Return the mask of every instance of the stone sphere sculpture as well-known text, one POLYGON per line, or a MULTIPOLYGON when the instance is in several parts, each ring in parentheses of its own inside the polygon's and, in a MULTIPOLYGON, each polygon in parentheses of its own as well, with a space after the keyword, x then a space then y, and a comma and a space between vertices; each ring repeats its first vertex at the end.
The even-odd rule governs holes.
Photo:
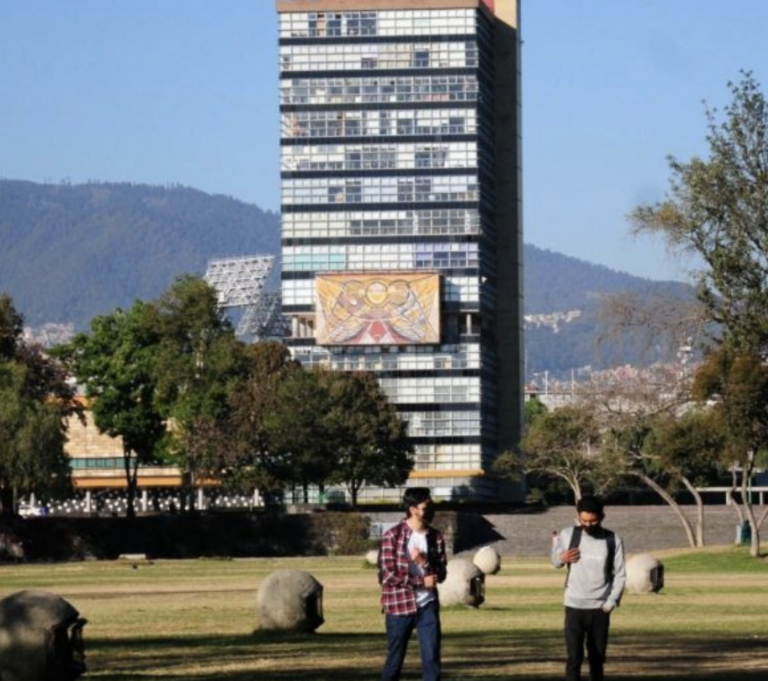
POLYGON ((376 548, 371 550, 367 551, 365 555, 365 559, 368 564, 375 567, 378 563, 378 558, 379 552, 376 548))
POLYGON ((501 568, 501 557, 494 547, 490 546, 485 546, 478 550, 473 557, 473 563, 482 571, 484 575, 493 575, 498 573, 501 568))
POLYGON ((440 604, 445 606, 458 604, 462 604, 477 608, 485 601, 485 575, 477 566, 468 560, 459 558, 454 558, 447 563, 447 576, 445 580, 439 587, 440 604))
POLYGON ((309 572, 290 569, 281 569, 269 574, 258 589, 256 605, 260 628, 264 630, 313 632, 324 623, 322 603, 323 587, 309 572))
POLYGON ((627 561, 626 568, 627 575, 626 588, 630 593, 640 594, 643 593, 657 593, 664 587, 664 576, 663 565, 655 558, 649 554, 638 554, 627 561))
POLYGON ((58 595, 39 591, 19 591, 0 600, 0 680, 5 681, 72 681, 85 673, 85 660, 82 631, 86 621, 72 605, 58 595))

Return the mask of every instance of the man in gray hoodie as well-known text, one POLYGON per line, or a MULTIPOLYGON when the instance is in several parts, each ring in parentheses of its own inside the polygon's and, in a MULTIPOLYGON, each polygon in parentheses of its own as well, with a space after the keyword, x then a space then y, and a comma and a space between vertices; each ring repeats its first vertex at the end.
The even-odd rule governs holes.
POLYGON ((602 501, 594 497, 584 496, 577 502, 578 524, 562 530, 553 542, 551 560, 554 567, 568 569, 564 598, 565 610, 565 637, 567 652, 566 681, 580 681, 585 642, 589 663, 591 681, 603 681, 611 611, 619 604, 626 580, 624 548, 622 538, 601 526, 604 516, 602 501))

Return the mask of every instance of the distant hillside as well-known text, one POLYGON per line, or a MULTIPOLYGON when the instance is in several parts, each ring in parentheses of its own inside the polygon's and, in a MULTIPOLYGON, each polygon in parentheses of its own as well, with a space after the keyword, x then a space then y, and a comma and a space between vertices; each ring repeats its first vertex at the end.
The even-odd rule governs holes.
MULTIPOLYGON (((136 298, 150 299, 160 295, 180 273, 203 273, 209 258, 279 252, 279 216, 227 196, 214 196, 186 187, 158 187, 129 184, 46 185, 0 179, 0 292, 9 292, 28 326, 40 327, 47 323, 72 323, 77 330, 86 330, 93 316, 131 305, 136 298)), ((683 284, 652 282, 526 244, 524 271, 527 374, 547 371, 554 377, 588 365, 599 367, 617 363, 641 364, 657 357, 644 355, 630 341, 595 351, 595 311, 602 295, 627 290, 689 297, 691 289, 683 284)))
POLYGON ((209 258, 258 253, 276 253, 279 248, 279 216, 225 196, 214 196, 186 187, 159 187, 125 184, 48 185, 0 180, 0 291, 10 293, 29 326, 40 326, 48 322, 73 323, 78 330, 86 329, 93 316, 131 305, 136 298, 151 299, 162 293, 182 273, 203 273, 209 258))
POLYGON ((670 349, 660 345, 648 347, 646 341, 629 334, 620 339, 599 344, 596 339, 608 330, 600 327, 596 318, 601 301, 606 295, 627 292, 642 298, 654 296, 691 300, 695 292, 690 285, 677 282, 658 282, 636 277, 526 244, 524 255, 525 264, 524 283, 526 325, 525 338, 527 379, 546 372, 553 378, 569 379, 575 371, 587 368, 602 369, 625 364, 643 366, 656 361, 671 361, 670 349))
POLYGON ((631 291, 640 294, 652 291, 674 297, 691 295, 690 285, 677 282, 658 282, 630 275, 555 252, 526 245, 524 254, 525 266, 524 280, 525 292, 525 314, 538 314, 577 309, 589 309, 598 303, 602 294, 623 291, 631 291))

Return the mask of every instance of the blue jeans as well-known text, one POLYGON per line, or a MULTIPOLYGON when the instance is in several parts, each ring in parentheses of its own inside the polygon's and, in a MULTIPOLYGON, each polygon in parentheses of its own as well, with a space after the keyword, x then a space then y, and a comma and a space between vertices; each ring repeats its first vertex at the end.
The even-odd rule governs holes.
POLYGON ((441 663, 440 659, 441 641, 441 630, 439 614, 439 606, 437 602, 431 602, 412 615, 398 615, 386 614, 386 629, 388 646, 387 657, 382 673, 382 681, 399 681, 409 639, 415 627, 419 642, 422 664, 423 681, 441 681, 441 663))

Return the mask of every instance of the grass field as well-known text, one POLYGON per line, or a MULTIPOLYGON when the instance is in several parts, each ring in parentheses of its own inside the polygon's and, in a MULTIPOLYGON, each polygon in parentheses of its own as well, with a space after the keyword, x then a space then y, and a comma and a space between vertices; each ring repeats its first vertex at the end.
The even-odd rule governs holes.
MULTIPOLYGON (((0 597, 22 589, 48 590, 66 598, 89 620, 85 633, 88 672, 84 678, 105 681, 163 680, 168 681, 375 681, 379 676, 385 644, 375 571, 362 567, 362 558, 338 558, 163 561, 136 566, 120 561, 0 567, 0 597), (308 570, 323 584, 325 624, 313 635, 269 635, 259 631, 255 610, 255 592, 268 573, 282 567, 308 570)), ((660 594, 627 595, 613 617, 607 674, 614 681, 639 678, 700 681, 755 681, 768 679, 768 561, 751 559, 743 548, 658 553, 665 567, 665 587, 660 594)), ((505 560, 501 573, 486 579, 486 603, 479 609, 443 608, 445 680, 488 681, 511 678, 551 681, 562 678, 562 574, 540 560, 505 560)), ((420 679, 417 644, 414 639, 403 679, 420 679)))

